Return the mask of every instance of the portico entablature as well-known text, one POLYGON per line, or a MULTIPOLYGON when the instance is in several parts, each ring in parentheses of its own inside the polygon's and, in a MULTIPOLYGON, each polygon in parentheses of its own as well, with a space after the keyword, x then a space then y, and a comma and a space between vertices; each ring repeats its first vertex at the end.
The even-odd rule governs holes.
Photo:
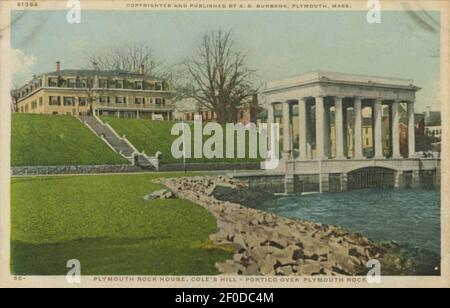
POLYGON ((415 92, 410 90, 382 88, 354 86, 348 86, 326 85, 317 84, 312 86, 304 87, 300 87, 295 89, 268 91, 265 92, 266 100, 273 103, 279 103, 291 100, 301 100, 310 97, 334 97, 353 98, 358 97, 362 99, 380 99, 387 102, 392 101, 412 102, 415 98, 415 92))

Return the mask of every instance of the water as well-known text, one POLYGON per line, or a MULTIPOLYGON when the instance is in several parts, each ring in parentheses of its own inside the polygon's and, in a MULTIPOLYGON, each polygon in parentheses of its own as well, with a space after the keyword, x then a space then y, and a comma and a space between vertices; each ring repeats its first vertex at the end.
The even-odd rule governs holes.
POLYGON ((270 201, 258 207, 258 209, 268 211, 283 216, 343 227, 350 231, 361 233, 376 242, 388 242, 393 241, 414 248, 428 250, 440 256, 440 192, 435 190, 385 190, 370 189, 366 190, 358 190, 341 193, 303 196, 285 197, 270 201))

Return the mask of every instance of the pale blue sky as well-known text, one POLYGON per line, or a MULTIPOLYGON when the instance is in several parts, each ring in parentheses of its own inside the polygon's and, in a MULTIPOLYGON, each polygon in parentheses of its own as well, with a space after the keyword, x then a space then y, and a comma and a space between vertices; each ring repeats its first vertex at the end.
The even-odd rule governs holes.
MULTIPOLYGON (((61 60, 63 68, 76 68, 86 65, 86 55, 92 51, 100 51, 116 44, 143 43, 151 47, 157 55, 169 63, 175 63, 193 52, 201 36, 208 30, 232 30, 237 47, 248 54, 248 66, 256 70, 258 82, 287 77, 313 70, 333 71, 413 79, 417 85, 424 88, 418 95, 418 109, 425 110, 427 106, 438 109, 439 55, 439 28, 434 32, 426 29, 404 12, 383 12, 381 24, 367 24, 365 12, 266 12, 188 11, 180 12, 157 11, 133 12, 83 11, 81 24, 68 24, 65 17, 66 12, 18 12, 13 13, 12 44, 22 62, 14 77, 14 82, 19 84, 28 80, 32 75, 54 70, 56 61, 61 60)), ((439 21, 439 13, 430 12, 434 19, 439 21)))

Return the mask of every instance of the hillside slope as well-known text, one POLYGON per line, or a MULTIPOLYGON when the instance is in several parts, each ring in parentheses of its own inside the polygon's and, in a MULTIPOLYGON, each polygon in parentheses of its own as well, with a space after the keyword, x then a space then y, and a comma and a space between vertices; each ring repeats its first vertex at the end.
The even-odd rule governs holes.
POLYGON ((47 166, 76 165, 108 165, 127 164, 129 162, 114 152, 77 119, 71 116, 34 115, 30 114, 12 114, 11 166, 47 166))

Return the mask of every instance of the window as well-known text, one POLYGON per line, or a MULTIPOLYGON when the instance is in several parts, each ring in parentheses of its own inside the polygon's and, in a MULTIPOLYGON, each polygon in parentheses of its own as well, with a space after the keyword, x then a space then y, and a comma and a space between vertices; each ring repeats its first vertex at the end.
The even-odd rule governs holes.
POLYGON ((25 106, 25 112, 28 112, 29 110, 28 104, 26 105, 25 106))
POLYGON ((108 81, 105 79, 100 79, 99 82, 99 87, 104 89, 108 88, 108 81))
POLYGON ((126 98, 124 97, 116 97, 116 104, 126 104, 126 98))
POLYGON ((101 96, 100 99, 100 103, 108 103, 110 102, 110 98, 107 96, 101 96))
POLYGON ((119 89, 123 89, 124 87, 124 81, 122 80, 116 80, 116 88, 119 89))
POLYGON ((57 87, 58 85, 58 78, 50 77, 48 81, 49 82, 49 86, 52 87, 57 87))
POLYGON ((136 81, 135 84, 135 89, 140 90, 144 89, 143 88, 143 82, 141 81, 136 81))
POLYGON ((158 91, 162 91, 162 83, 161 82, 157 82, 155 85, 155 90, 158 91))
POLYGON ((60 106, 60 97, 58 96, 50 96, 49 99, 49 105, 52 106, 60 106))
POLYGON ((31 105, 31 109, 33 110, 37 109, 37 101, 33 101, 31 105))
POLYGON ((72 78, 71 80, 70 78, 67 82, 67 87, 71 88, 75 88, 76 86, 76 80, 72 78))
POLYGON ((75 104, 75 98, 73 97, 64 97, 63 103, 64 101, 64 106, 74 106, 75 104))
POLYGON ((77 83, 77 88, 87 88, 87 81, 85 80, 78 80, 77 83))
POLYGON ((43 104, 43 97, 39 97, 39 106, 42 106, 43 104))
POLYGON ((87 98, 85 97, 80 97, 79 100, 79 106, 86 106, 87 104, 87 98))
POLYGON ((144 99, 142 98, 135 98, 135 104, 144 104, 144 99))
POLYGON ((155 104, 160 105, 162 104, 162 99, 160 98, 156 98, 155 100, 155 104))

